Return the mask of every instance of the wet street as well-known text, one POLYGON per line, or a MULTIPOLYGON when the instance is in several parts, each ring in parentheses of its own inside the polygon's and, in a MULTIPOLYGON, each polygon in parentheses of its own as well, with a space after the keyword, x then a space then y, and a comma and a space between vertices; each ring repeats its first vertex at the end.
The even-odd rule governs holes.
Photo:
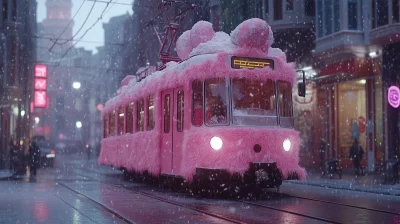
POLYGON ((124 181, 121 172, 108 167, 98 166, 95 160, 87 161, 84 156, 74 155, 58 155, 55 168, 39 169, 37 179, 33 181, 26 177, 21 177, 10 180, 0 181, 0 223, 152 223, 400 223, 400 197, 333 189, 286 183, 282 188, 282 194, 268 193, 262 198, 257 200, 231 200, 195 198, 183 193, 165 191, 151 185, 124 181))

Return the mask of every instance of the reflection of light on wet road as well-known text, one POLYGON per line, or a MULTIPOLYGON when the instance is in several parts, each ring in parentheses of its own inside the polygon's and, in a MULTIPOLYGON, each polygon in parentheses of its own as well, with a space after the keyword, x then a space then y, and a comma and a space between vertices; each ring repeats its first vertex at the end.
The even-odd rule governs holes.
POLYGON ((74 206, 75 208, 73 214, 73 224, 79 224, 83 221, 80 219, 81 215, 79 211, 81 211, 82 207, 82 204, 80 200, 79 199, 75 199, 75 206, 74 206))
POLYGON ((49 216, 48 208, 46 203, 43 201, 35 201, 34 206, 34 213, 36 220, 40 222, 44 222, 44 221, 48 220, 49 216))

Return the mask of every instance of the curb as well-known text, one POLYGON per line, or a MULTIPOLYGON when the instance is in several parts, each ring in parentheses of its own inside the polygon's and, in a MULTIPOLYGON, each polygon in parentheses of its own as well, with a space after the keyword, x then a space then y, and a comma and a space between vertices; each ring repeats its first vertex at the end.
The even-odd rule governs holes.
POLYGON ((304 185, 329 188, 335 189, 346 190, 362 192, 379 194, 384 195, 396 196, 400 196, 400 190, 394 190, 399 192, 390 192, 393 190, 381 191, 374 189, 368 189, 361 187, 357 187, 357 186, 352 188, 352 187, 332 185, 319 183, 311 183, 296 181, 284 181, 287 183, 293 184, 304 185))

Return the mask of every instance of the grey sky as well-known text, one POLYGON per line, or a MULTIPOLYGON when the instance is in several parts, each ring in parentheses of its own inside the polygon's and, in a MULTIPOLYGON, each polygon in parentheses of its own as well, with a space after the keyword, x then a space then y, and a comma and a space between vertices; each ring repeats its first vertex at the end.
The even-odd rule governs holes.
MULTIPOLYGON (((103 15, 103 19, 98 22, 82 39, 83 40, 97 41, 104 43, 104 31, 102 27, 103 23, 107 23, 110 18, 127 13, 132 14, 132 6, 127 5, 110 4, 106 11, 106 14, 103 15)), ((106 6, 106 3, 96 2, 92 12, 84 27, 80 32, 77 37, 79 38, 88 28, 94 24, 101 14, 101 13, 106 6)), ((74 35, 79 28, 80 28, 89 12, 94 2, 92 1, 86 1, 76 16, 74 20, 75 23, 73 29, 74 35)), ((41 23, 46 16, 46 9, 45 4, 46 0, 37 0, 38 6, 37 21, 41 23)), ((91 43, 79 43, 75 46, 79 47, 83 47, 88 50, 92 50, 93 53, 97 52, 96 47, 104 45, 103 44, 91 43)), ((72 0, 73 4, 71 15, 72 17, 76 13, 83 0, 72 0)), ((111 2, 124 3, 132 3, 132 0, 115 0, 111 2)))

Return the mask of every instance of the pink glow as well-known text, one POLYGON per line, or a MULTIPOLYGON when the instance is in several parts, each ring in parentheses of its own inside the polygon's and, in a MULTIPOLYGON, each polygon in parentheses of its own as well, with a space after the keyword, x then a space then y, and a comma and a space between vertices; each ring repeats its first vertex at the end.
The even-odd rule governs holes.
POLYGON ((34 75, 35 77, 46 78, 47 76, 47 67, 46 65, 36 64, 34 68, 34 75))
POLYGON ((35 78, 34 81, 34 89, 37 90, 46 90, 47 86, 47 80, 45 79, 41 79, 35 78))
POLYGON ((396 86, 391 86, 388 91, 388 101, 391 106, 395 108, 398 108, 400 105, 400 89, 396 86))
POLYGON ((37 108, 45 108, 47 104, 47 98, 46 91, 41 91, 35 90, 34 93, 34 107, 37 108))

